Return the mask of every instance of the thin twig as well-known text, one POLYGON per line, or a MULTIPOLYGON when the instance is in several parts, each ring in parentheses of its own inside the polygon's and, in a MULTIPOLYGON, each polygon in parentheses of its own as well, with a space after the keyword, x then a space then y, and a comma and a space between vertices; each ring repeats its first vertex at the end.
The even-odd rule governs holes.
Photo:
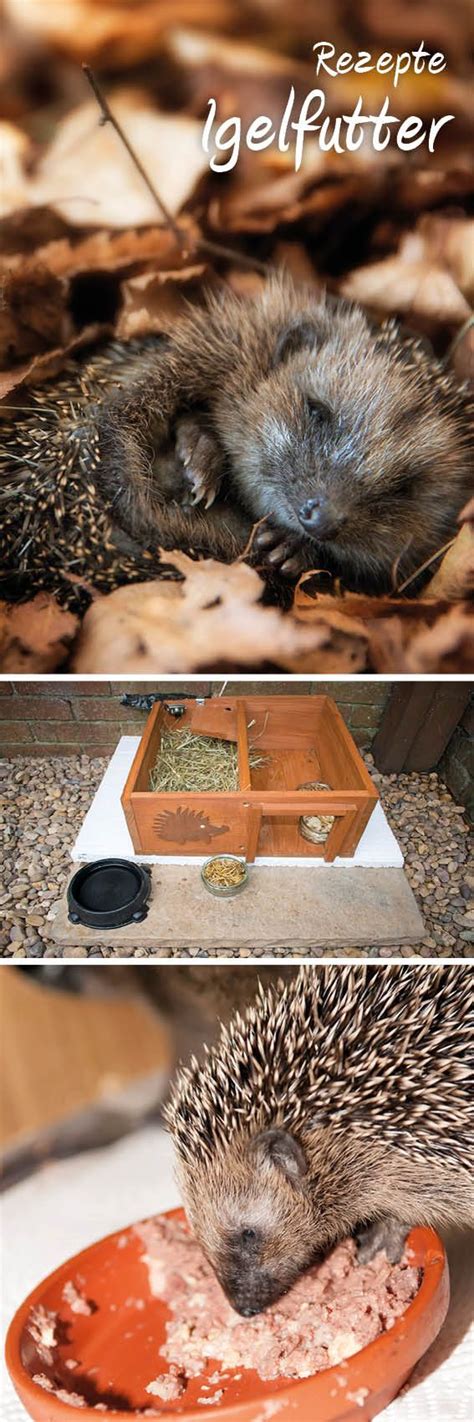
POLYGON ((243 550, 235 560, 237 563, 245 561, 248 557, 252 549, 255 537, 260 527, 267 522, 268 515, 265 515, 253 525, 247 542, 243 550))
POLYGON ((406 555, 413 541, 414 535, 411 535, 407 542, 400 551, 391 569, 391 575, 392 591, 394 594, 397 590, 397 579, 399 572, 401 561, 406 555))
POLYGON ((453 354, 466 335, 468 334, 469 330, 474 328, 474 316, 472 313, 462 325, 452 340, 444 358, 442 363, 445 365, 449 363, 453 354))
POLYGON ((394 589, 394 594, 397 595, 405 591, 408 586, 419 576, 453 546, 456 538, 452 538, 419 567, 400 585, 394 589))
POLYGON ((110 123, 119 137, 134 165, 142 178, 162 217, 175 238, 182 252, 194 250, 231 261, 265 276, 268 274, 268 266, 257 259, 249 257, 235 250, 200 236, 191 240, 188 232, 178 224, 152 182, 120 123, 112 111, 94 72, 87 63, 83 63, 82 68, 97 101, 101 113, 100 124, 110 123))
POLYGON ((93 91, 101 112, 100 123, 102 127, 109 121, 119 137, 157 206, 180 247, 184 245, 184 233, 178 225, 161 197, 152 183, 141 161, 131 145, 120 123, 113 113, 92 69, 88 64, 83 63, 82 68, 93 91))

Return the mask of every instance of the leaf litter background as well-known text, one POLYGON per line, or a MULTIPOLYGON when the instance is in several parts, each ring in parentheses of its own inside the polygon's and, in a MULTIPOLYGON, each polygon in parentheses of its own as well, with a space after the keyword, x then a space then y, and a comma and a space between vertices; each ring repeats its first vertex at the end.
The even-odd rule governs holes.
MULTIPOLYGON (((2 191, 0 342, 0 395, 6 403, 11 392, 59 373, 69 353, 115 334, 124 339, 161 330, 206 283, 227 281, 246 295, 265 278, 199 247, 202 236, 268 265, 286 265, 296 279, 355 298, 379 319, 393 313, 428 339, 464 380, 473 371, 474 222, 471 214, 474 189, 472 56, 474 16, 470 0, 390 0, 382 6, 373 0, 300 0, 292 6, 279 0, 67 0, 4 0, 0 124, 2 191), (245 125, 262 111, 279 120, 292 83, 301 99, 315 85, 312 44, 325 37, 342 49, 402 50, 420 43, 445 52, 449 66, 437 76, 407 76, 394 94, 384 76, 350 74, 324 82, 329 113, 350 112, 361 90, 376 112, 388 91, 397 114, 456 115, 456 121, 444 127, 434 153, 360 150, 354 155, 324 155, 308 144, 302 170, 295 175, 292 154, 242 152, 236 170, 224 176, 210 173, 199 141, 210 95, 217 99, 220 119, 239 112, 245 125), (80 65, 91 63, 131 143, 187 238, 185 250, 157 218, 156 205, 109 124, 103 127, 80 65)), ((264 585, 257 571, 241 561, 230 566, 167 553, 182 580, 133 583, 103 597, 89 587, 90 607, 82 619, 42 591, 30 603, 0 608, 0 660, 5 671, 172 672, 233 668, 306 672, 467 672, 474 667, 474 499, 465 511, 457 538, 419 596, 370 598, 346 592, 319 573, 302 582, 286 610, 261 603, 264 585)))

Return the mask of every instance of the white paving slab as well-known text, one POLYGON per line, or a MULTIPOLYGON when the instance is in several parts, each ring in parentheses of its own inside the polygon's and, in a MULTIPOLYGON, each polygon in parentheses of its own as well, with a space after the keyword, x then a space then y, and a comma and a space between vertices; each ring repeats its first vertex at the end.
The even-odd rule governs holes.
MULTIPOLYGON (((152 864, 202 864, 208 856, 160 855, 135 854, 121 802, 121 795, 140 741, 140 736, 122 736, 113 754, 71 851, 71 857, 74 862, 90 862, 102 857, 120 857, 152 864)), ((357 848, 353 858, 336 858, 330 866, 320 856, 310 860, 306 857, 296 858, 256 857, 256 865, 285 866, 329 870, 335 868, 398 868, 403 867, 404 859, 396 839, 389 825, 382 806, 379 801, 375 807, 357 848)))

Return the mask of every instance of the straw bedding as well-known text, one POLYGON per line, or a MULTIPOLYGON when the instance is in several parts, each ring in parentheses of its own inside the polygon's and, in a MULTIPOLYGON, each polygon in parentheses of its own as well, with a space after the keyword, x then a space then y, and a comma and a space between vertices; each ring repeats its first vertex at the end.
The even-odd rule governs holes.
MULTIPOLYGON (((199 735, 186 727, 163 731, 157 761, 150 773, 151 790, 162 792, 235 791, 239 789, 237 744, 213 736, 199 735)), ((263 764, 266 758, 250 751, 249 760, 251 769, 263 764)))

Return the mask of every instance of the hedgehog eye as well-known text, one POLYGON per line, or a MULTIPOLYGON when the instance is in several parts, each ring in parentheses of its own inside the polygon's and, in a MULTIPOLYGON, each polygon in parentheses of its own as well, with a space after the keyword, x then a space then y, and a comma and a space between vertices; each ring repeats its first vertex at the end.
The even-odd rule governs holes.
POLYGON ((319 427, 326 425, 332 420, 332 413, 328 405, 323 401, 315 397, 309 396, 306 401, 309 414, 313 425, 319 427))
POLYGON ((257 1234, 256 1230, 250 1227, 245 1227, 241 1232, 241 1238, 243 1243, 247 1244, 251 1244, 255 1242, 257 1238, 257 1234))
POLYGON ((397 477, 396 484, 394 487, 395 492, 405 494, 414 488, 417 482, 417 473, 412 469, 406 470, 397 477))

